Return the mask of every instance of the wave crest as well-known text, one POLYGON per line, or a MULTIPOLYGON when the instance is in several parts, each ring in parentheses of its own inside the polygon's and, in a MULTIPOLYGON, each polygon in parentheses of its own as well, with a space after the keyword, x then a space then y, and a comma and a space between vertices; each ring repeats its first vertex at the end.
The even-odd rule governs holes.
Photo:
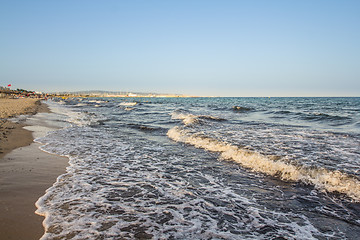
POLYGON ((218 121, 225 121, 225 119, 217 117, 206 115, 196 115, 188 113, 177 112, 173 112, 171 115, 172 119, 175 119, 182 120, 185 125, 189 125, 199 123, 203 120, 218 121))
POLYGON ((234 107, 232 109, 236 112, 248 112, 254 110, 251 108, 239 106, 233 106, 234 107))
POLYGON ((137 105, 137 102, 123 102, 119 103, 119 106, 133 106, 137 105))
POLYGON ((349 197, 358 202, 360 202, 360 181, 354 177, 338 171, 333 171, 322 168, 311 168, 304 166, 298 166, 279 160, 273 160, 266 156, 259 153, 240 148, 231 144, 209 137, 199 133, 193 133, 178 126, 177 126, 170 129, 167 134, 169 138, 173 139, 174 141, 186 143, 206 150, 220 153, 220 159, 232 160, 253 171, 263 173, 281 178, 282 180, 295 181, 300 181, 305 183, 314 185, 316 188, 330 192, 337 192, 345 194, 349 197))

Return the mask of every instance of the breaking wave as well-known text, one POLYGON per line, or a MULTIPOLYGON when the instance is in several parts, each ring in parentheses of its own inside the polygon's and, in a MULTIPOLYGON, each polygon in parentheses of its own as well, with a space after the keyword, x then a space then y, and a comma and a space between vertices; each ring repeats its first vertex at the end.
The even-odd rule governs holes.
POLYGON ((182 120, 185 125, 189 125, 197 123, 200 123, 205 120, 216 121, 225 121, 225 119, 217 117, 206 115, 195 115, 188 113, 177 112, 173 112, 171 115, 173 120, 174 119, 182 120))
POLYGON ((137 105, 137 102, 122 102, 118 104, 121 106, 133 106, 137 105))
POLYGON ((300 181, 306 184, 310 184, 321 190, 325 190, 329 192, 337 192, 345 194, 355 201, 360 202, 360 181, 353 176, 337 171, 333 171, 323 168, 312 168, 305 166, 297 166, 281 160, 277 160, 259 153, 250 151, 216 139, 207 136, 200 133, 193 133, 181 127, 177 126, 170 129, 167 134, 173 141, 181 142, 195 146, 197 148, 201 148, 206 150, 220 153, 220 158, 226 160, 232 160, 253 171, 267 174, 273 176, 278 177, 283 180, 292 181, 300 181))

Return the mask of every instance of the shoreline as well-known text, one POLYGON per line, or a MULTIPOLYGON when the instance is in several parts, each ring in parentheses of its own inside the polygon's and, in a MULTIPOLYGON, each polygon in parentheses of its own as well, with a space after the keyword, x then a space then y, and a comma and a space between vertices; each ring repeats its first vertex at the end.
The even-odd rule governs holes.
MULTIPOLYGON (((28 118, 35 118, 35 125, 26 123, 26 120, 20 120, 18 123, 2 118, 0 128, 0 146, 1 148, 0 159, 0 230, 2 239, 25 239, 39 239, 44 233, 44 228, 42 224, 44 217, 36 214, 36 208, 35 203, 41 196, 45 194, 45 191, 55 183, 58 176, 65 173, 68 165, 68 158, 53 155, 40 150, 41 144, 33 142, 36 131, 36 126, 46 126, 46 123, 36 120, 36 114, 40 114, 44 117, 51 112, 47 105, 39 102, 41 101, 33 101, 31 108, 25 107, 20 114, 31 114, 28 118), (29 127, 32 130, 27 130, 23 127, 29 127), (34 130, 30 127, 34 126, 34 130)), ((19 114, 14 114, 9 117, 19 116, 19 114)), ((0 99, 0 104, 2 104, 3 99, 0 99)), ((44 131, 39 134, 44 134, 44 131)))

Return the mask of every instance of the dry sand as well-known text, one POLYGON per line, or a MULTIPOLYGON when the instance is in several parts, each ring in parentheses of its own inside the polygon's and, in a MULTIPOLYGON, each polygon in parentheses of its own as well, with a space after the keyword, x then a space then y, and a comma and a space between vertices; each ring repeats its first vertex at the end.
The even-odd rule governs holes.
POLYGON ((41 105, 38 99, 26 98, 15 99, 11 99, 3 98, 4 99, 0 99, 0 118, 7 118, 23 114, 28 114, 35 113, 37 109, 38 106, 41 105))
POLYGON ((4 157, 5 154, 16 148, 29 145, 32 143, 32 136, 31 132, 27 131, 22 128, 24 125, 20 123, 14 123, 8 120, 9 118, 25 114, 34 114, 39 111, 42 112, 48 112, 49 110, 46 105, 42 105, 38 99, 24 98, 20 99, 0 99, 0 158, 4 157))
MULTIPOLYGON (((55 182, 57 177, 64 173, 67 165, 68 159, 43 152, 39 149, 40 144, 33 142, 33 138, 31 132, 22 128, 24 124, 11 122, 6 119, 1 119, 0 136, 0 147, 3 153, 0 153, 0 239, 29 240, 38 239, 44 234, 44 229, 42 225, 43 217, 39 216, 34 213, 36 209, 35 204, 38 198, 44 194, 46 189, 50 187, 55 182)), ((0 99, 0 116, 5 117, 15 116, 21 114, 33 114, 39 111, 49 111, 46 107, 35 100, 31 99, 20 99, 14 100, 4 99, 0 99)))

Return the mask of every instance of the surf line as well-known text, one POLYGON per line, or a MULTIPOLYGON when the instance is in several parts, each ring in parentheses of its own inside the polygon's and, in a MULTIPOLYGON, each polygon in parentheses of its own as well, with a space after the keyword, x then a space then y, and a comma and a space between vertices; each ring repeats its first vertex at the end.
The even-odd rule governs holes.
POLYGON ((266 156, 259 153, 240 148, 238 147, 201 134, 192 133, 189 131, 178 126, 176 126, 167 131, 167 136, 172 140, 192 145, 199 148, 214 152, 219 152, 221 159, 234 161, 244 167, 256 172, 259 172, 278 177, 283 180, 290 181, 299 181, 313 185, 320 190, 325 190, 329 192, 337 192, 345 194, 353 200, 360 203, 360 181, 354 177, 338 171, 333 171, 323 168, 311 168, 303 166, 296 166, 280 160, 273 160, 266 156))

